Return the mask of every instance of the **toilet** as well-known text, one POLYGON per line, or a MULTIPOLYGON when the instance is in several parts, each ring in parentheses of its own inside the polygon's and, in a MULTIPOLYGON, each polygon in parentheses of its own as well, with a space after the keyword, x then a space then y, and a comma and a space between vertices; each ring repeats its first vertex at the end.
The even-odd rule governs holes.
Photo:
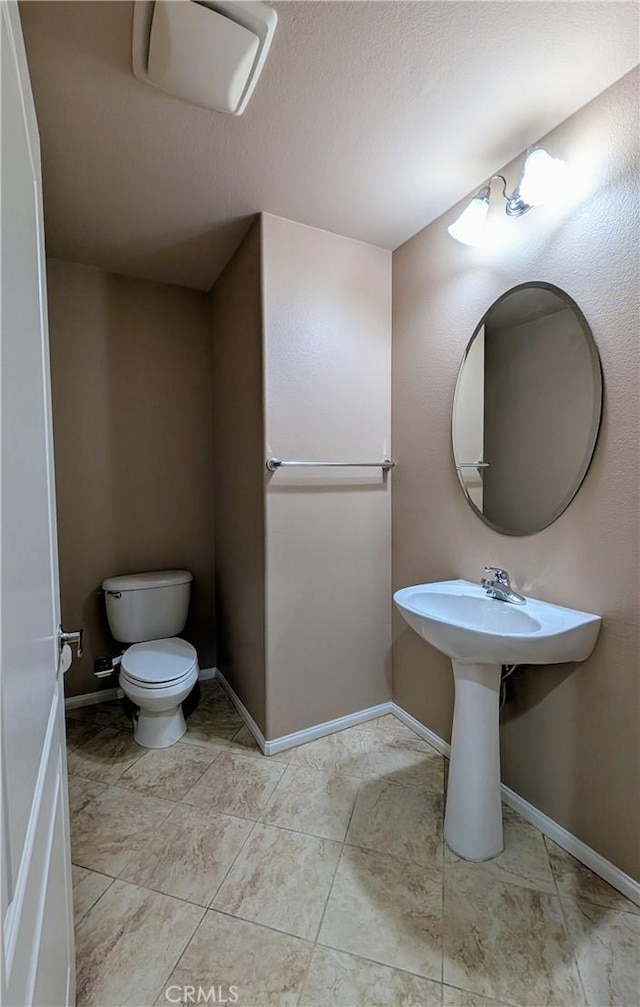
POLYGON ((155 749, 170 747, 187 732, 182 705, 198 679, 199 667, 195 648, 177 635, 183 630, 187 619, 191 588, 192 574, 184 570, 167 570, 106 578, 102 584, 105 597, 107 618, 112 635, 119 642, 130 645, 123 653, 120 667, 119 684, 124 693, 139 709, 134 722, 134 737, 139 746, 155 749))

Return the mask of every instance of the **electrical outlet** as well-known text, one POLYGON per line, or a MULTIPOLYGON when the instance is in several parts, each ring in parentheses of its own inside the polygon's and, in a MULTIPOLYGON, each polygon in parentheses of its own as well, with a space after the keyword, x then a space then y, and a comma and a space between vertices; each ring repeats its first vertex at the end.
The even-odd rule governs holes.
POLYGON ((94 675, 97 677, 105 677, 113 673, 113 662, 112 658, 101 658, 94 661, 94 675))

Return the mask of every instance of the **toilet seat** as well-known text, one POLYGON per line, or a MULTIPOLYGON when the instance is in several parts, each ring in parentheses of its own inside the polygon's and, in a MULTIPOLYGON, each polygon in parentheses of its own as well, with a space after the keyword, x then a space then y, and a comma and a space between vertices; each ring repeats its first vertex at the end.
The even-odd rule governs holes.
POLYGON ((123 655, 121 663, 121 676, 140 687, 152 689, 170 685, 177 685, 188 678, 197 666, 197 654, 195 648, 185 640, 175 637, 165 639, 153 640, 135 644, 127 649, 123 655))

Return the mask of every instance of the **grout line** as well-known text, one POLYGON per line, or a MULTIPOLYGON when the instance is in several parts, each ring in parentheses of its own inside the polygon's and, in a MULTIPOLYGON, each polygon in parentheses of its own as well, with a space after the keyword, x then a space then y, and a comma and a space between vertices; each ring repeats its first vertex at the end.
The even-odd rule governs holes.
POLYGON ((329 902, 332 895, 338 871, 344 854, 346 839, 354 815, 364 776, 367 760, 366 758, 362 774, 359 776, 358 786, 349 817, 331 881, 324 904, 316 932, 313 944, 313 950, 302 982, 300 988, 300 992, 296 1003, 297 1007, 302 1007, 302 997, 306 984, 315 952, 329 902))
MULTIPOLYGON (((419 861, 410 856, 396 853, 391 853, 386 850, 381 850, 377 848, 356 843, 345 840, 344 845, 350 849, 358 849, 369 853, 373 853, 380 857, 384 857, 397 862, 411 864, 418 867, 439 872, 443 875, 443 868, 439 867, 437 862, 429 862, 419 861)), ((442 842, 441 846, 445 845, 442 842)), ((516 886, 521 888, 523 886, 516 886)))
MULTIPOLYGON (((274 788, 266 802, 262 810, 258 820, 261 824, 265 825, 272 824, 264 821, 264 817, 276 795, 279 787, 287 772, 291 767, 287 765, 284 769, 274 788)), ((287 828, 284 825, 283 828, 287 828)))
POLYGON ((173 963, 169 968, 164 977, 161 989, 154 1001, 154 1005, 162 992, 166 990, 168 981, 173 973, 182 957, 201 926, 202 922, 206 916, 206 908, 200 907, 203 910, 202 915, 191 936, 185 945, 181 952, 179 952, 173 963))
POLYGON ((596 902, 582 895, 572 895, 565 893, 559 893, 560 903, 572 902, 577 904, 581 902, 585 903, 592 908, 600 910, 604 912, 617 914, 630 917, 634 919, 638 920, 639 916, 638 912, 636 911, 605 905, 600 902, 596 902))
MULTIPOLYGON (((551 855, 547 842, 555 842, 551 838, 542 834, 551 872, 558 896, 561 900, 574 902, 583 901, 595 907, 611 912, 621 913, 636 917, 640 915, 636 910, 623 908, 619 906, 610 906, 602 902, 598 902, 593 898, 578 891, 563 893, 559 887, 558 880, 551 864, 551 855)), ((600 882, 606 886, 631 905, 636 905, 622 893, 594 871, 575 857, 567 850, 562 851, 578 864, 580 869, 590 873, 600 882)))
POLYGON ((267 821, 263 821, 260 817, 255 824, 259 824, 267 828, 271 828, 291 834, 310 838, 329 843, 333 843, 342 846, 344 845, 344 840, 338 839, 331 837, 319 835, 311 832, 304 832, 299 829, 295 829, 289 826, 284 825, 267 821))
MULTIPOLYGON (((308 978, 317 946, 317 938, 318 934, 317 934, 313 941, 308 963, 303 976, 300 986, 298 996, 296 1000, 296 1007, 301 1007, 302 1003, 302 998, 308 978)), ((319 931, 326 908, 326 902, 323 912, 318 930, 319 931)), ((333 879, 329 890, 329 894, 329 896, 333 885, 333 879)), ((337 861, 340 862, 340 856, 337 861)), ((327 902, 329 897, 328 895, 327 902)))
POLYGON ((588 1001, 584 984, 576 953, 575 953, 573 940, 570 934, 563 903, 558 884, 558 880, 552 866, 549 850, 546 839, 547 837, 543 835, 543 843, 548 864, 554 883, 563 929, 571 954, 573 963, 578 977, 583 999, 583 1003, 587 1005, 588 1001))
MULTIPOLYGON (((391 965, 378 959, 372 958, 357 952, 348 951, 330 944, 325 944, 321 942, 317 942, 317 947, 337 952, 380 967, 399 972, 412 977, 422 979, 439 987, 444 986, 438 979, 411 970, 405 967, 398 965, 391 965)), ((464 990, 467 994, 472 991, 464 990)))
POLYGON ((74 930, 87 916, 101 900, 103 897, 109 890, 116 879, 112 876, 101 872, 93 871, 89 868, 82 868, 81 865, 75 864, 72 863, 72 867, 75 866, 84 870, 88 870, 103 877, 109 878, 109 883, 102 893, 100 895, 85 911, 82 915, 76 918, 74 910, 74 930))
MULTIPOLYGON (((130 880, 121 876, 122 872, 116 876, 109 875, 104 872, 95 871, 94 869, 81 864, 75 864, 73 865, 111 878, 112 882, 118 880, 125 884, 147 891, 153 892, 201 909, 205 913, 211 909, 211 903, 215 898, 220 890, 233 866, 248 842, 254 830, 255 825, 260 823, 253 821, 250 829, 224 875, 222 880, 215 890, 214 894, 209 902, 205 904, 180 896, 165 891, 152 885, 130 880)), ((249 820, 234 816, 226 815, 225 817, 233 818, 237 821, 245 823, 249 820)), ((174 802, 176 807, 180 807, 179 802, 174 802)), ((122 871, 128 870, 126 864, 122 871)), ((174 807, 170 814, 176 809, 174 807)), ((206 811, 208 809, 197 809, 206 811)), ((165 818, 162 824, 166 822, 165 818)), ((214 812, 218 814, 224 813, 214 812)), ((226 915, 234 915, 230 913, 226 915)))
MULTIPOLYGON (((213 907, 213 903, 220 892, 235 864, 249 842, 255 830, 255 828, 259 823, 254 821, 244 841, 229 866, 215 892, 211 898, 206 908, 210 911, 213 907)), ((230 913, 227 915, 234 915, 230 913)))
POLYGON ((245 923, 250 926, 254 926, 308 945, 312 948, 314 947, 314 942, 308 938, 302 937, 285 930, 279 929, 272 925, 237 915, 225 909, 209 906, 205 913, 219 914, 230 919, 245 923))
MULTIPOLYGON (((166 977, 164 985, 154 1000, 154 1004, 160 995, 166 990, 166 981, 176 969, 210 913, 219 915, 256 927, 267 930, 278 935, 302 942, 311 946, 311 955, 313 952, 313 943, 307 939, 297 936, 268 925, 264 923, 246 919, 222 909, 214 908, 211 906, 203 907, 199 904, 189 903, 204 909, 203 915, 195 930, 184 949, 177 960, 168 976, 166 977)), ((246 842, 250 837, 248 836, 246 842)))
POLYGON ((344 842, 342 842, 336 860, 335 866, 328 889, 316 931, 314 940, 314 944, 317 944, 318 939, 324 920, 328 904, 332 894, 335 881, 342 858, 344 850, 344 842))
POLYGON ((218 752, 211 760, 192 785, 187 790, 185 794, 180 798, 174 799, 178 805, 183 804, 189 804, 185 799, 208 772, 218 759, 220 753, 218 752))
POLYGON ((227 811, 222 811, 217 808, 207 807, 200 804, 192 804, 185 799, 174 803, 180 806, 214 814, 224 815, 236 819, 240 821, 249 822, 253 825, 260 824, 258 820, 252 817, 244 816, 238 813, 234 813, 227 811))
POLYGON ((229 742, 233 739, 216 739, 214 744, 207 742, 201 743, 201 742, 188 739, 188 732, 176 744, 187 746, 189 748, 201 751, 216 751, 218 755, 223 752, 228 752, 229 748, 229 742))
POLYGON ((338 870, 343 857, 346 845, 346 841, 356 809, 363 781, 364 771, 363 769, 363 775, 360 779, 349 818, 341 845, 340 851, 327 896, 316 933, 315 942, 317 944, 329 901, 333 892, 333 889, 338 870))
POLYGON ((499 1000, 491 995, 483 994, 482 995, 453 983, 443 983, 443 992, 445 987, 465 993, 474 997, 478 997, 488 1002, 497 1004, 500 1007, 518 1007, 518 1005, 510 1003, 509 1001, 499 1000))

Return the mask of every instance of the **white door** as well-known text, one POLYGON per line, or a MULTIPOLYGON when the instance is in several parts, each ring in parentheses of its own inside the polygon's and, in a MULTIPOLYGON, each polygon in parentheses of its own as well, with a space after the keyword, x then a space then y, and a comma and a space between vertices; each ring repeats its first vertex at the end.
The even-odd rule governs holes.
POLYGON ((75 980, 62 675, 58 652, 59 602, 44 250, 39 139, 16 0, 0 0, 1 68, 0 449, 0 684, 2 743, 2 847, 2 1004, 11 1007, 69 1005, 75 1001, 75 980))

